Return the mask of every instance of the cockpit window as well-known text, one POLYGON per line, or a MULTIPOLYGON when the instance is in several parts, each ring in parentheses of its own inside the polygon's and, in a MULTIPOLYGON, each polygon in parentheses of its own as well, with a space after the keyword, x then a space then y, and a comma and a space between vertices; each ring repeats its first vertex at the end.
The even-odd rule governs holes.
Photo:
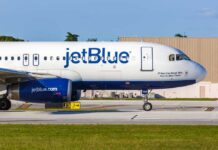
POLYGON ((172 53, 169 57, 169 61, 175 61, 175 55, 173 54, 172 53))
POLYGON ((177 61, 182 60, 190 60, 190 59, 187 55, 183 54, 176 54, 176 59, 177 61))

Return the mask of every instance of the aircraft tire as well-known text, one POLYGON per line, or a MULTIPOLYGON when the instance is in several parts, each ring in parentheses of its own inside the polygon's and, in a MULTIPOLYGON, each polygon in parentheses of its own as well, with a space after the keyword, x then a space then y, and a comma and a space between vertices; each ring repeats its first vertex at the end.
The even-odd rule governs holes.
POLYGON ((143 109, 146 111, 151 111, 152 109, 152 104, 148 102, 146 102, 145 104, 144 102, 143 109))
POLYGON ((4 99, 0 99, 0 110, 9 110, 11 107, 11 101, 6 98, 2 98, 4 99))

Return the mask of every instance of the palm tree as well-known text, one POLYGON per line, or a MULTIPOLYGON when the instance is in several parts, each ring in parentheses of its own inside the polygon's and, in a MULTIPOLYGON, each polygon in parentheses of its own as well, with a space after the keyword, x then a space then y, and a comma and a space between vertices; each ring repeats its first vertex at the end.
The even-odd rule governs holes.
POLYGON ((67 32, 67 35, 65 41, 78 41, 78 39, 79 35, 75 34, 70 33, 72 32, 67 32))
POLYGON ((183 35, 179 33, 175 34, 175 37, 186 38, 187 38, 187 35, 183 34, 185 35, 183 35))

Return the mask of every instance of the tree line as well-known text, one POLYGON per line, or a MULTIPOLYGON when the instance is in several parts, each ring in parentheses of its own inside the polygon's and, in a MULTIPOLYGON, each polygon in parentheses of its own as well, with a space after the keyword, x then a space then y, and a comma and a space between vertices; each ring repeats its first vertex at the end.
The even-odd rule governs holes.
POLYGON ((11 36, 0 36, 0 41, 25 41, 23 39, 15 38, 11 36))

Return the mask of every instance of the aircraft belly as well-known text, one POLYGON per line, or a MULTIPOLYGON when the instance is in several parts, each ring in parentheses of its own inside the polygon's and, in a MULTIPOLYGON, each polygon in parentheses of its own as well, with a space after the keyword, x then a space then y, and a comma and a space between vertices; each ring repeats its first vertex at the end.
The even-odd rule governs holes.
POLYGON ((89 81, 73 82, 72 85, 73 89, 90 89, 95 90, 100 89, 104 90, 121 89, 133 90, 150 89, 154 89, 169 88, 178 87, 182 86, 189 85, 196 83, 196 81, 194 80, 182 80, 178 81, 89 81))

